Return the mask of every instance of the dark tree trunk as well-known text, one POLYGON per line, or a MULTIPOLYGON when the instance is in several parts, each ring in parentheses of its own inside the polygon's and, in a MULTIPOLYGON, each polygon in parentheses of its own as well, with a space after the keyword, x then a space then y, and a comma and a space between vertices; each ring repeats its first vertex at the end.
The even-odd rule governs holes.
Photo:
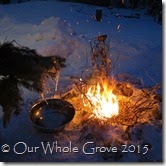
POLYGON ((97 21, 101 21, 102 19, 102 10, 101 9, 97 9, 96 12, 96 19, 97 21))

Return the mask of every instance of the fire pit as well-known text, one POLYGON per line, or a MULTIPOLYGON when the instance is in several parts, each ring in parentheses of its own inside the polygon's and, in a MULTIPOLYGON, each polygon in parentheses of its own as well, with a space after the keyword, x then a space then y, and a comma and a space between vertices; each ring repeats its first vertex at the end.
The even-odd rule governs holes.
POLYGON ((75 114, 75 110, 73 106, 68 102, 64 100, 60 99, 47 99, 42 101, 41 101, 32 106, 31 111, 30 109, 29 116, 30 120, 35 127, 40 130, 46 132, 54 132, 62 130, 65 126, 67 124, 72 120, 75 114))

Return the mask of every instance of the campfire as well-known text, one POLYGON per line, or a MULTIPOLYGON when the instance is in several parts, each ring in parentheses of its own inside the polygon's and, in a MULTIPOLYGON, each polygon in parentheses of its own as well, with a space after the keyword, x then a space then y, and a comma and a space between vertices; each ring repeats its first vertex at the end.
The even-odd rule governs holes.
MULTIPOLYGON (((97 118, 105 120, 108 118, 110 118, 119 114, 119 109, 118 100, 116 96, 116 95, 113 94, 113 89, 110 87, 108 82, 106 81, 101 83, 97 83, 97 85, 91 86, 89 88, 86 94, 87 98, 88 98, 92 105, 93 113, 97 118)), ((86 104, 83 105, 86 106, 86 104)))
POLYGON ((135 83, 127 81, 118 81, 114 76, 110 77, 109 75, 111 67, 111 62, 108 57, 108 54, 106 50, 105 42, 106 36, 104 35, 103 41, 98 36, 93 43, 91 40, 92 56, 92 68, 88 69, 92 72, 85 78, 80 77, 79 82, 73 84, 71 88, 67 92, 62 95, 62 98, 68 101, 80 112, 85 116, 82 115, 80 121, 85 118, 86 120, 89 119, 92 121, 95 120, 95 122, 108 122, 111 124, 119 124, 127 126, 132 126, 139 123, 146 123, 150 121, 159 113, 159 99, 156 92, 159 87, 159 85, 149 88, 138 88, 135 83))
POLYGON ((156 92, 159 87, 157 84, 155 87, 149 88, 145 88, 139 89, 134 85, 128 82, 118 82, 115 78, 105 77, 105 78, 97 76, 97 78, 93 77, 89 78, 86 83, 73 84, 72 88, 67 93, 66 92, 62 98, 70 102, 75 108, 79 113, 80 122, 85 119, 91 121, 106 123, 115 124, 119 125, 119 124, 127 126, 131 126, 135 125, 139 123, 145 123, 149 122, 154 119, 160 114, 159 111, 160 106, 159 105, 159 99, 156 92))

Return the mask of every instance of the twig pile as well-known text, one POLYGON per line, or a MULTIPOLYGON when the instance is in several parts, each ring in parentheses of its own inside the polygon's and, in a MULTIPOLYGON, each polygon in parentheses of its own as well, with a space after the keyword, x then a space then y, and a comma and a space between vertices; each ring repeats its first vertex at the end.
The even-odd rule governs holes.
POLYGON ((92 56, 91 54, 92 67, 91 72, 85 79, 80 77, 80 81, 76 84, 75 82, 70 90, 62 95, 62 98, 72 103, 77 110, 82 112, 87 117, 84 119, 90 119, 90 121, 96 120, 96 122, 103 123, 101 119, 96 118, 92 111, 96 106, 91 102, 86 94, 90 86, 91 87, 96 88, 97 84, 100 84, 102 90, 103 88, 103 83, 107 82, 108 86, 112 89, 113 94, 117 96, 119 107, 119 115, 108 119, 106 123, 117 124, 117 125, 121 124, 127 126, 132 126, 138 123, 144 123, 149 122, 152 117, 156 114, 160 114, 159 111, 159 100, 157 96, 157 91, 160 85, 150 88, 142 88, 138 89, 133 83, 135 81, 129 82, 121 82, 116 80, 115 77, 110 77, 109 75, 111 67, 111 62, 108 57, 108 50, 106 46, 106 41, 107 35, 102 35, 92 39, 90 44, 91 46, 91 50, 92 56), (150 114, 154 114, 151 117, 150 114))

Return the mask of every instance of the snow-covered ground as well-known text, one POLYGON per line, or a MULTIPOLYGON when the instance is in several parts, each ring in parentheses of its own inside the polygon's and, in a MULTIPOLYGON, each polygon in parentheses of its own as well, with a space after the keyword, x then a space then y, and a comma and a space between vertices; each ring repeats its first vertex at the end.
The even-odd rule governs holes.
MULTIPOLYGON (((61 75, 62 78, 67 76, 80 76, 82 70, 90 64, 90 60, 91 52, 89 43, 91 39, 99 35, 106 34, 109 47, 111 61, 114 64, 118 56, 118 61, 113 71, 113 75, 129 75, 137 79, 139 79, 144 86, 152 86, 162 83, 162 26, 154 21, 152 17, 145 15, 145 10, 112 9, 102 8, 103 12, 102 22, 97 22, 94 17, 97 7, 84 4, 49 1, 34 1, 24 3, 5 5, 0 5, 0 42, 16 40, 20 44, 37 50, 42 56, 50 56, 57 55, 67 58, 66 65, 68 66, 62 70, 61 75), (133 18, 126 18, 122 16, 134 15, 133 14, 141 15, 139 19, 133 18)), ((38 146, 39 142, 44 141, 55 141, 61 135, 47 134, 40 133, 33 128, 29 122, 27 117, 28 111, 31 105, 31 99, 39 98, 32 92, 26 91, 25 95, 25 100, 28 105, 23 107, 24 108, 20 115, 11 119, 8 127, 5 130, 2 125, 2 111, 0 111, 0 146, 4 144, 4 143, 13 144, 19 141, 30 143, 30 146, 38 146)), ((5 161, 89 161, 104 161, 96 153, 95 156, 85 156, 84 154, 68 155, 45 155, 41 153, 35 153, 19 155, 12 154, 12 158, 9 153, 7 154, 3 154, 0 151, 0 160, 5 161)), ((161 155, 162 137, 161 130, 147 126, 142 126, 147 143, 149 140, 154 146, 149 158, 156 161, 161 161, 161 155), (149 132, 153 135, 148 136, 149 132), (158 150, 158 154, 154 153, 158 150)), ((120 161, 137 161, 139 160, 136 155, 132 154, 133 158, 129 155, 124 159, 124 158, 120 161)), ((68 135, 66 137, 61 136, 65 143, 70 133, 64 132, 68 135)), ((78 134, 74 133, 76 130, 71 133, 76 135, 74 141, 78 141, 78 134)), ((135 133, 140 129, 138 125, 138 129, 133 129, 135 133)), ((162 93, 162 88, 160 88, 159 93, 162 93)))
MULTIPOLYGON (((108 36, 112 61, 119 56, 118 67, 116 70, 117 73, 121 72, 131 74, 142 79, 147 86, 154 83, 152 79, 157 83, 161 83, 162 61, 162 26, 154 22, 152 17, 144 15, 145 11, 141 10, 111 9, 103 8, 103 17, 102 22, 96 22, 94 18, 97 7, 88 5, 81 4, 54 2, 38 2, 37 1, 11 5, 0 5, 0 18, 1 16, 0 25, 1 30, 0 33, 0 40, 2 44, 5 40, 10 41, 15 40, 22 45, 37 49, 38 52, 44 56, 48 56, 57 54, 64 57, 73 56, 78 58, 74 63, 82 64, 82 61, 81 57, 86 55, 90 56, 90 47, 88 41, 97 35, 107 34, 108 36), (125 18, 120 15, 130 15, 132 14, 140 14, 140 19, 125 18), (119 15, 119 17, 115 16, 119 15)), ((74 65, 79 73, 78 66, 74 65)))

